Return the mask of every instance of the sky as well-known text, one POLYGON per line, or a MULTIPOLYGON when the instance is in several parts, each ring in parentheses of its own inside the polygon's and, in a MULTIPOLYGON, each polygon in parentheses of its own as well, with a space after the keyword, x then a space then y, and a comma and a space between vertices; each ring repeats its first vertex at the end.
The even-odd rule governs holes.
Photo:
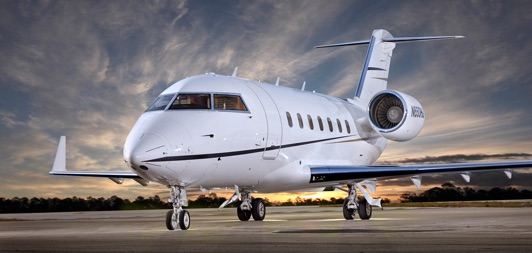
MULTIPOLYGON (((532 159, 532 115, 529 104, 532 93, 530 61, 532 53, 532 1, 265 1, 22 1, 0 0, 0 116, 0 197, 109 197, 113 195, 133 199, 137 196, 168 195, 166 187, 155 184, 145 187, 131 181, 118 186, 108 179, 49 176, 60 135, 67 135, 67 167, 73 170, 127 170, 122 157, 122 147, 130 129, 152 100, 168 86, 185 77, 211 72, 230 75, 237 66, 239 77, 273 83, 279 77, 283 86, 298 87, 305 81, 308 90, 343 98, 353 98, 368 46, 327 49, 313 49, 317 45, 369 39, 374 29, 386 29, 395 37, 418 36, 463 35, 463 39, 397 45, 392 59, 388 88, 406 93, 418 99, 424 107, 427 117, 424 129, 415 140, 399 143, 391 142, 377 163, 407 163, 532 159)), ((515 170, 513 180, 507 180, 502 172, 473 173, 471 184, 466 184, 459 175, 442 175, 423 178, 423 187, 417 191, 408 178, 380 182, 376 194, 394 199, 403 192, 419 192, 449 181, 459 186, 487 189, 494 187, 532 188, 532 170, 515 170)), ((342 191, 327 194, 303 193, 284 193, 263 195, 273 200, 292 198, 343 196, 342 191)))

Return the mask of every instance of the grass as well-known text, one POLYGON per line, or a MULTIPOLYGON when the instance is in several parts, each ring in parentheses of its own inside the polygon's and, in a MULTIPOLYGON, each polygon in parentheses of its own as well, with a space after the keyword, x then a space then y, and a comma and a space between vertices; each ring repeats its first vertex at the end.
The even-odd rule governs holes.
MULTIPOLYGON (((397 203, 384 203, 382 204, 384 208, 389 207, 453 207, 457 208, 464 207, 502 207, 509 208, 528 207, 532 207, 532 200, 525 200, 523 201, 461 201, 439 202, 419 202, 397 203)), ((327 207, 343 207, 339 203, 334 205, 321 205, 327 207)))
POLYGON ((0 218, 0 222, 15 221, 24 221, 23 219, 11 218, 0 218))

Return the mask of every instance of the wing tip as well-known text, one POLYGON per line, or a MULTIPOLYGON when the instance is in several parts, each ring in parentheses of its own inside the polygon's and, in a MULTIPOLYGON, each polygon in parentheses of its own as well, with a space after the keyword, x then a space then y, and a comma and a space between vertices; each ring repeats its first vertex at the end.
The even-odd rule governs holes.
POLYGON ((66 168, 66 136, 61 136, 59 142, 54 162, 50 174, 54 175, 54 172, 62 172, 67 171, 66 168))

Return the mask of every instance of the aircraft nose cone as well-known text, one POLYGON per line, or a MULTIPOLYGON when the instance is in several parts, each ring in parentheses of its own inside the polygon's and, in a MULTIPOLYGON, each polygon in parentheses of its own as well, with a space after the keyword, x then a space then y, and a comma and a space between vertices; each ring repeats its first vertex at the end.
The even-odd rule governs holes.
POLYGON ((165 157, 168 153, 168 144, 165 139, 158 135, 151 133, 144 133, 135 146, 133 147, 129 156, 130 165, 135 169, 146 170, 150 167, 146 163, 152 160, 165 157))

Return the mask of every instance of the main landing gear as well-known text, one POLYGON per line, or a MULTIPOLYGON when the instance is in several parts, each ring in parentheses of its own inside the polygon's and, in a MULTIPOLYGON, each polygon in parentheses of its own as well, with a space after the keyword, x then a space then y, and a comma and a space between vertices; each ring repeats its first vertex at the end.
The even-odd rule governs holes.
POLYGON ((168 211, 166 217, 166 227, 170 230, 174 230, 178 229, 178 227, 182 230, 187 230, 190 226, 190 215, 188 211, 181 208, 184 206, 188 206, 187 196, 186 191, 183 187, 177 186, 171 186, 171 194, 169 202, 172 203, 173 209, 168 211))
POLYGON ((378 206, 382 208, 381 203, 381 198, 373 199, 364 189, 361 185, 357 183, 358 184, 348 184, 348 197, 344 199, 343 208, 343 215, 346 220, 353 220, 358 212, 360 219, 365 220, 369 220, 372 215, 372 205, 378 206), (357 187, 362 193, 364 197, 357 197, 357 187))
POLYGON ((237 215, 240 221, 248 221, 252 216, 255 221, 260 221, 264 220, 266 213, 266 207, 263 200, 261 198, 251 199, 251 194, 248 192, 243 194, 242 199, 240 203, 237 208, 237 215))
POLYGON ((239 205, 237 207, 237 215, 240 221, 248 221, 252 216, 255 221, 260 221, 264 220, 266 213, 266 207, 263 200, 260 198, 252 199, 250 191, 245 190, 240 192, 238 187, 235 185, 235 192, 233 196, 229 199, 224 202, 219 208, 220 209, 224 208, 227 205, 233 202, 237 199, 241 200, 239 205))

